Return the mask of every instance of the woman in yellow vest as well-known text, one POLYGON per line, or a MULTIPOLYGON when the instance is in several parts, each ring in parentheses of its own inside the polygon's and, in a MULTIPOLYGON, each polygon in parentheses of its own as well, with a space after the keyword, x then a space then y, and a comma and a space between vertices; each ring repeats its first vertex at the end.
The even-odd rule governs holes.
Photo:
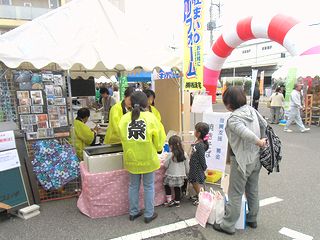
POLYGON ((160 122, 161 122, 161 115, 159 111, 154 107, 154 102, 156 95, 155 97, 155 92, 153 90, 149 89, 148 90, 144 90, 144 92, 147 96, 148 100, 148 105, 149 111, 153 113, 160 122))
POLYGON ((109 114, 109 123, 104 141, 104 144, 116 144, 121 143, 119 129, 119 124, 121 117, 131 109, 131 103, 130 98, 134 90, 132 87, 128 87, 125 91, 124 95, 124 100, 115 104, 111 109, 109 114))
POLYGON ((129 173, 130 180, 129 187, 129 219, 132 221, 143 214, 139 211, 139 191, 141 179, 143 179, 144 193, 144 206, 145 204, 144 219, 145 223, 149 223, 157 217, 157 215, 154 211, 154 181, 155 171, 160 168, 160 163, 157 152, 162 151, 166 136, 163 126, 157 119, 155 115, 146 110, 148 103, 147 95, 140 91, 132 93, 131 100, 133 111, 126 114, 121 118, 119 125, 121 139, 124 155, 124 167, 129 173))
POLYGON ((77 117, 74 122, 74 133, 72 139, 74 141, 74 145, 78 157, 82 162, 83 158, 83 152, 84 148, 89 146, 93 144, 95 141, 96 134, 98 129, 96 128, 92 130, 85 124, 88 120, 90 116, 90 110, 86 108, 80 108, 77 113, 77 117))

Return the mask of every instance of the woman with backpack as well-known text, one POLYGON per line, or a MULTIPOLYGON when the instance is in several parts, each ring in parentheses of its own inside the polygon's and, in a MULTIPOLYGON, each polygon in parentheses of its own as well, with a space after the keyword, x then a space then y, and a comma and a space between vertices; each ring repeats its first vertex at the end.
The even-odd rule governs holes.
POLYGON ((228 193, 229 200, 226 206, 226 214, 221 224, 214 223, 213 228, 217 231, 229 234, 235 234, 235 225, 240 215, 242 196, 246 193, 249 209, 246 220, 249 227, 253 228, 257 228, 257 217, 259 209, 258 186, 259 173, 261 168, 260 157, 260 148, 267 146, 264 136, 265 128, 268 125, 261 115, 253 108, 246 104, 246 96, 243 90, 239 87, 230 87, 224 92, 223 99, 225 107, 232 112, 226 124, 226 132, 231 149, 230 158, 230 179, 228 193))

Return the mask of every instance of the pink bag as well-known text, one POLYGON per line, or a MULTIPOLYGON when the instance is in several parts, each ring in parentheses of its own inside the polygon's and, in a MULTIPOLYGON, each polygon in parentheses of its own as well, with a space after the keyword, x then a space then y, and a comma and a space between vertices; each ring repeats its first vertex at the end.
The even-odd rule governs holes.
POLYGON ((198 222, 201 226, 205 228, 209 216, 213 206, 213 194, 211 191, 209 192, 203 190, 205 189, 201 188, 199 195, 199 205, 198 205, 195 217, 198 222))
POLYGON ((224 208, 225 208, 224 199, 220 192, 218 191, 214 192, 213 193, 213 206, 209 215, 208 220, 207 222, 212 225, 216 222, 216 223, 220 224, 222 221, 225 213, 224 208))

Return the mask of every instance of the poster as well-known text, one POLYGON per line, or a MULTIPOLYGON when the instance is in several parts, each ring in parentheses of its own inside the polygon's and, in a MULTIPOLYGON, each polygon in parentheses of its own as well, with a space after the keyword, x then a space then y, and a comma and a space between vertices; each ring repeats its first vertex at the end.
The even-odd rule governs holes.
POLYGON ((15 149, 11 150, 9 150, 0 152, 0 172, 12 169, 18 167, 20 167, 20 162, 17 150, 15 149))
POLYGON ((212 96, 202 95, 195 95, 194 98, 192 105, 192 111, 190 112, 197 113, 212 112, 212 96))
POLYGON ((0 151, 10 150, 11 149, 15 149, 16 147, 15 139, 13 131, 6 131, 4 132, 0 132, 0 151))
POLYGON ((203 58, 204 54, 203 47, 204 17, 204 0, 185 0, 184 3, 184 49, 183 72, 183 77, 185 85, 185 90, 201 90, 203 87, 203 58))
POLYGON ((227 137, 225 131, 225 127, 230 114, 229 112, 214 112, 210 113, 203 113, 203 122, 208 123, 210 128, 209 135, 209 148, 206 154, 206 159, 208 170, 217 170, 223 172, 225 172, 227 152, 228 146, 228 142, 227 137))

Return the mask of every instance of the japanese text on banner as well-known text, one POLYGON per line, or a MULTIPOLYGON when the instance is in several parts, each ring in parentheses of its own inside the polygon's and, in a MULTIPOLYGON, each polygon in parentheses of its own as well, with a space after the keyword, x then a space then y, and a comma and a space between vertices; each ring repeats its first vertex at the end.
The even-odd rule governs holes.
POLYGON ((184 0, 184 50, 183 75, 186 90, 201 90, 203 87, 203 36, 204 26, 203 22, 204 18, 204 0, 184 0))

